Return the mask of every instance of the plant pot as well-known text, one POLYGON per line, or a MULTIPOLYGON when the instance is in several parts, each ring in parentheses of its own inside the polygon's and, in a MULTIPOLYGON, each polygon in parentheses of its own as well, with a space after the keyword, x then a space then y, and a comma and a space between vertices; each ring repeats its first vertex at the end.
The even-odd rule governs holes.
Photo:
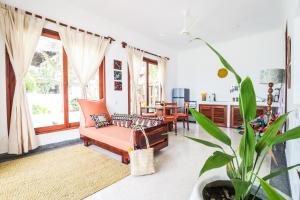
MULTIPOLYGON (((232 183, 228 180, 216 180, 205 185, 205 186, 202 191, 202 194, 203 200, 216 200, 220 199, 225 200, 233 200, 234 198, 235 191, 233 186, 232 183)), ((261 190, 254 199, 257 200, 267 200, 267 199, 263 194, 261 190)), ((252 191, 251 191, 249 196, 248 199, 252 199, 255 193, 255 190, 254 190, 252 191)))
MULTIPOLYGON (((220 185, 231 186, 229 187, 233 188, 231 183, 227 176, 225 168, 220 168, 213 171, 210 171, 204 174, 198 178, 196 184, 195 184, 189 200, 204 200, 203 191, 205 187, 212 183, 217 182, 222 183, 218 185, 220 185)), ((266 200, 268 199, 264 196, 264 192, 260 189, 257 196, 262 200, 266 200)), ((286 200, 293 200, 289 197, 278 190, 276 191, 281 194, 286 200)), ((257 188, 258 184, 259 183, 255 183, 251 191, 252 194, 254 194, 257 188)), ((217 200, 219 199, 214 199, 217 200)))

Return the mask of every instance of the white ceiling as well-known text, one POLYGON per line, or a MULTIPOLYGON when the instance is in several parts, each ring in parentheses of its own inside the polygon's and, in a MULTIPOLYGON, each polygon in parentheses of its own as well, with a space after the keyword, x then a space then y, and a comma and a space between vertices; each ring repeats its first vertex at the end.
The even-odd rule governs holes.
POLYGON ((84 2, 80 0, 71 1, 81 8, 94 12, 114 22, 122 25, 169 46, 175 48, 182 48, 186 47, 186 40, 179 34, 183 26, 183 10, 189 9, 192 15, 199 19, 199 23, 194 28, 194 32, 201 37, 212 42, 227 40, 246 35, 273 29, 280 28, 283 22, 284 8, 284 2, 287 0, 85 0, 84 2))
POLYGON ((199 23, 193 28, 193 32, 197 35, 211 42, 215 42, 228 40, 247 35, 274 29, 281 28, 284 22, 284 2, 287 0, 83 0, 44 0, 39 3, 46 5, 55 2, 61 6, 65 6, 65 9, 80 9, 106 19, 122 26, 140 33, 152 39, 162 43, 172 48, 180 49, 188 47, 187 42, 180 33, 183 26, 183 10, 190 9, 190 14, 199 19, 199 23))

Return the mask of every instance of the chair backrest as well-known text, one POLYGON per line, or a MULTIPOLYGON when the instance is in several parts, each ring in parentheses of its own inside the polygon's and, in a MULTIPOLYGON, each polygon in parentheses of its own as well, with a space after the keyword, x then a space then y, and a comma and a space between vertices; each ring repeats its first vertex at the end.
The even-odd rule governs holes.
POLYGON ((169 111, 171 112, 170 114, 166 113, 168 112, 166 111, 170 109, 166 109, 167 106, 177 106, 177 103, 168 103, 164 102, 163 105, 163 115, 166 116, 172 114, 172 113, 172 112, 171 111, 174 111, 173 113, 174 113, 177 113, 177 109, 172 110, 169 111))
POLYGON ((170 103, 164 102, 164 104, 162 105, 167 106, 177 106, 177 103, 170 103))
POLYGON ((189 102, 184 102, 184 113, 187 114, 189 113, 189 102))

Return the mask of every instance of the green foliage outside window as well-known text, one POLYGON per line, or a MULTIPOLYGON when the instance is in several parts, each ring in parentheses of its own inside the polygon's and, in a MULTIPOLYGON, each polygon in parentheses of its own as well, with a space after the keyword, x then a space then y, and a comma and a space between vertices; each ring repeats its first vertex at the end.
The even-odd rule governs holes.
POLYGON ((32 111, 34 115, 42 114, 46 114, 50 113, 47 107, 44 107, 40 105, 34 104, 32 106, 32 111))

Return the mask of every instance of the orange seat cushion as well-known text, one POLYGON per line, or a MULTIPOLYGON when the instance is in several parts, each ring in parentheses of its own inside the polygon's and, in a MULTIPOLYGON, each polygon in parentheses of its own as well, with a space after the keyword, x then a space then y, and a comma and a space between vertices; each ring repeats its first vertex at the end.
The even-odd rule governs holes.
POLYGON ((130 129, 128 128, 111 125, 111 126, 104 127, 97 129, 95 127, 85 128, 80 128, 80 134, 87 137, 95 140, 109 145, 128 152, 128 148, 133 146, 130 142, 130 129))
POLYGON ((177 120, 177 117, 170 115, 165 116, 163 117, 165 122, 171 122, 169 121, 175 122, 173 121, 177 120))
POLYGON ((95 126, 95 122, 91 119, 90 115, 96 114, 97 115, 101 114, 105 114, 106 116, 107 121, 111 121, 110 115, 106 107, 106 105, 104 99, 96 100, 89 100, 83 99, 79 99, 77 100, 80 106, 85 119, 85 127, 93 127, 95 126))
POLYGON ((188 117, 188 115, 184 113, 177 113, 176 116, 179 117, 188 117))
POLYGON ((164 115, 163 117, 167 119, 169 119, 173 118, 173 119, 177 117, 174 115, 164 115))
POLYGON ((142 116, 145 117, 155 117, 158 116, 154 113, 142 113, 142 116))

